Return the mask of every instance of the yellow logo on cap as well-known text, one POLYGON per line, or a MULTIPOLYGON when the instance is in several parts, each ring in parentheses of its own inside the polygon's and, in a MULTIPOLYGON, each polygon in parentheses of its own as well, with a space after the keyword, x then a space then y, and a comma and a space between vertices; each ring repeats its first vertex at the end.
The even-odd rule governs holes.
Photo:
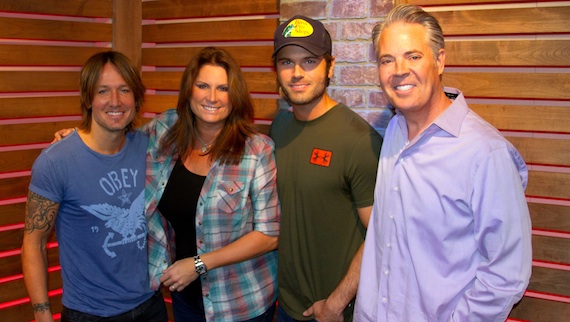
POLYGON ((286 27, 283 32, 283 36, 286 38, 291 37, 307 37, 313 34, 314 30, 311 24, 304 20, 300 19, 295 19, 289 23, 286 27))

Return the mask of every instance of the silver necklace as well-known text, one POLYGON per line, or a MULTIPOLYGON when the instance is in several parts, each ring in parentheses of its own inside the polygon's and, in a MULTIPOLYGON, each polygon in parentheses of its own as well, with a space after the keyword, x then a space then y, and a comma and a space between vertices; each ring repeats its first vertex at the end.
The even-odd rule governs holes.
POLYGON ((212 145, 216 139, 216 138, 210 143, 205 143, 198 134, 197 130, 195 130, 196 137, 198 138, 199 142, 203 145, 201 149, 201 151, 204 155, 205 154, 210 150, 212 145))

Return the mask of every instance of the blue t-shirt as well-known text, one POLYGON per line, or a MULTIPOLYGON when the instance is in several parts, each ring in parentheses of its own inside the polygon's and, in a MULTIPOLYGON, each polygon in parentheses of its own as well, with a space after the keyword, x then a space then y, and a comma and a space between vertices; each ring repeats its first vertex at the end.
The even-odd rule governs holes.
POLYGON ((144 211, 145 156, 148 139, 142 132, 128 132, 125 146, 115 155, 99 154, 87 147, 76 132, 65 139, 50 146, 43 151, 33 165, 29 190, 60 204, 55 227, 58 240, 63 283, 62 305, 77 311, 100 316, 113 316, 131 310, 151 297, 153 293, 149 284, 146 239, 147 232, 144 211))

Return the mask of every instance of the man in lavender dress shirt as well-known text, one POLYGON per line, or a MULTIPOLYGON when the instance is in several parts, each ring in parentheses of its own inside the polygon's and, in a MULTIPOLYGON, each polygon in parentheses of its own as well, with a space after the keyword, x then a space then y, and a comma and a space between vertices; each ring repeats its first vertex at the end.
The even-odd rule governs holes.
POLYGON ((528 177, 526 165, 520 154, 497 130, 469 109, 462 93, 456 89, 444 88, 441 77, 445 63, 444 37, 437 20, 417 6, 404 5, 394 8, 383 24, 374 27, 373 40, 378 62, 381 87, 396 111, 386 131, 379 163, 374 205, 366 239, 354 317, 356 321, 504 321, 515 303, 520 300, 528 284, 531 272, 531 224, 524 193, 528 177))

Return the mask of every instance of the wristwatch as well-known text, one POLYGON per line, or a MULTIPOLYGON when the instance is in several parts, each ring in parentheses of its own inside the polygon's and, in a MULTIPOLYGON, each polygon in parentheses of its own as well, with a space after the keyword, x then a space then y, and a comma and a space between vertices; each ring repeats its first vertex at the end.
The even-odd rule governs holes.
POLYGON ((199 255, 195 255, 197 256, 194 256, 195 266, 195 270, 200 276, 203 275, 207 273, 207 268, 205 264, 202 261, 199 255))

